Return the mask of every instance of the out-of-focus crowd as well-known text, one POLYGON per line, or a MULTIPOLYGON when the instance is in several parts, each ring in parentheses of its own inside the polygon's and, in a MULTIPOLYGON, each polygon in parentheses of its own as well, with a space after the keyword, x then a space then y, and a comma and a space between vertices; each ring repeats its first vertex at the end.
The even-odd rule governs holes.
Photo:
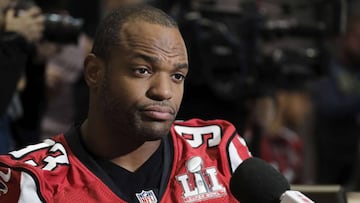
MULTIPOLYGON (((293 78, 286 78, 287 82, 279 86, 268 86, 269 82, 257 85, 252 95, 241 101, 226 101, 215 98, 223 95, 214 95, 199 84, 207 75, 193 67, 191 63, 196 56, 196 44, 191 41, 192 37, 185 38, 190 53, 190 67, 192 75, 185 91, 184 104, 178 117, 183 120, 189 117, 212 118, 221 118, 229 120, 235 124, 246 140, 253 154, 267 161, 280 170, 291 183, 322 184, 340 184, 353 190, 359 190, 360 152, 359 148, 360 122, 360 13, 353 12, 347 19, 346 30, 328 41, 332 47, 325 74, 307 83, 294 84, 293 78)), ((111 0, 71 1, 59 0, 53 1, 39 0, 29 3, 31 1, 0 0, 0 153, 4 153, 66 131, 74 122, 79 122, 86 117, 87 105, 87 88, 82 76, 83 59, 91 51, 92 41, 97 23, 111 9, 125 4, 141 2, 135 0, 131 1, 111 0), (65 27, 60 23, 65 23, 68 16, 75 16, 83 20, 82 29, 75 35, 77 39, 68 41, 54 40, 49 32, 61 32, 65 27), (49 28, 54 21, 50 14, 56 14, 56 28, 49 28)), ((156 5, 175 16, 185 15, 182 11, 187 7, 190 1, 178 1, 173 4, 157 1, 156 5)), ((229 89, 224 82, 219 91, 223 93, 229 89)), ((188 18, 195 17, 194 13, 187 13, 188 18)), ((277 84, 276 78, 269 81, 277 84)), ((70 18, 76 23, 75 18, 70 18)), ((240 88, 239 91, 247 91, 240 88)))

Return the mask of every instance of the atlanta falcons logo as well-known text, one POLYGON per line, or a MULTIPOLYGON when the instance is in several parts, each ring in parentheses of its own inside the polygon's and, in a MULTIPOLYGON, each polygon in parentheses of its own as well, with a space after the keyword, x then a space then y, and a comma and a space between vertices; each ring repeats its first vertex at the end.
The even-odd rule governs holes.
POLYGON ((9 168, 8 171, 6 174, 0 171, 0 196, 3 195, 7 194, 8 190, 8 186, 5 183, 9 182, 11 175, 11 171, 9 168))

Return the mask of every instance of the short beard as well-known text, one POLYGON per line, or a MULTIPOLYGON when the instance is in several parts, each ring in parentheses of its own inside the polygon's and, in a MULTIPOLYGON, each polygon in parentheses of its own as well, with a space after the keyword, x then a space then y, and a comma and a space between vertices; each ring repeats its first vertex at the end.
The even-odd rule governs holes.
POLYGON ((139 115, 134 112, 125 111, 120 108, 124 105, 118 101, 121 101, 121 98, 115 98, 109 82, 110 81, 107 72, 104 78, 103 84, 101 87, 100 95, 102 112, 106 123, 114 137, 121 140, 123 138, 128 139, 132 139, 137 142, 153 141, 161 139, 169 133, 171 127, 171 123, 167 128, 162 129, 146 128, 141 121, 139 115))
POLYGON ((125 129, 130 127, 130 123, 129 119, 125 119, 124 117, 126 117, 119 107, 120 106, 122 105, 118 102, 117 98, 114 98, 109 83, 108 73, 106 71, 102 86, 101 87, 101 91, 100 97, 102 113, 107 126, 110 127, 111 133, 114 134, 125 133, 125 129))

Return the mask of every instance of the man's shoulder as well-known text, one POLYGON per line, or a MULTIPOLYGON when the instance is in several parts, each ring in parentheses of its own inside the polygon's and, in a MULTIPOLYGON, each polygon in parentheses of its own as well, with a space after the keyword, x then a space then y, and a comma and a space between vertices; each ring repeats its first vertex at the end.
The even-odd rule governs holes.
POLYGON ((212 166, 219 164, 228 167, 222 168, 224 174, 231 174, 241 162, 251 156, 245 141, 238 133, 235 127, 228 121, 219 119, 213 120, 204 120, 195 118, 185 121, 175 121, 172 130, 172 137, 174 141, 174 152, 180 156, 179 160, 186 160, 192 157, 198 157, 203 161, 205 165, 212 166), (212 160, 219 160, 216 164, 212 162, 212 160))
POLYGON ((0 155, 0 167, 7 168, 11 168, 18 171, 25 171, 29 173, 33 174, 39 178, 41 178, 44 173, 50 174, 53 173, 57 173, 57 175, 62 172, 67 171, 70 164, 69 157, 70 150, 67 145, 63 135, 59 135, 51 139, 47 139, 42 142, 24 147, 18 150, 12 151, 5 155, 0 155))
POLYGON ((0 200, 6 200, 11 201, 18 196, 24 191, 28 191, 29 192, 33 202, 40 202, 44 200, 42 195, 47 185, 57 184, 62 181, 68 172, 70 163, 66 143, 63 135, 59 135, 51 139, 47 139, 40 143, 27 146, 21 149, 10 152, 8 154, 0 156, 0 186, 3 190, 0 189, 0 200))
POLYGON ((70 142, 67 135, 60 135, 50 139, 44 140, 44 142, 29 146, 9 153, 10 154, 0 156, 0 202, 17 202, 21 197, 24 201, 37 203, 44 202, 95 202, 94 196, 99 202, 121 202, 117 196, 112 193, 100 179, 75 156, 73 146, 69 147, 70 142), (92 195, 88 195, 90 192, 92 195))

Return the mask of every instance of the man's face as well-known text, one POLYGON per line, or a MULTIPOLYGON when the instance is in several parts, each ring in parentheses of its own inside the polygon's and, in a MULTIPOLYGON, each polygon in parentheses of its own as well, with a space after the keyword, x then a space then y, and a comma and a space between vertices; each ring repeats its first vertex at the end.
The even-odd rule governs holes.
POLYGON ((107 123, 116 132, 127 133, 126 137, 132 137, 138 141, 146 141, 159 139, 168 134, 171 125, 175 118, 180 106, 183 94, 184 83, 184 79, 187 74, 188 70, 187 52, 181 35, 177 29, 141 22, 129 22, 124 25, 123 30, 120 34, 121 42, 121 48, 115 48, 112 52, 106 68, 104 79, 100 89, 99 98, 105 117, 107 123))

